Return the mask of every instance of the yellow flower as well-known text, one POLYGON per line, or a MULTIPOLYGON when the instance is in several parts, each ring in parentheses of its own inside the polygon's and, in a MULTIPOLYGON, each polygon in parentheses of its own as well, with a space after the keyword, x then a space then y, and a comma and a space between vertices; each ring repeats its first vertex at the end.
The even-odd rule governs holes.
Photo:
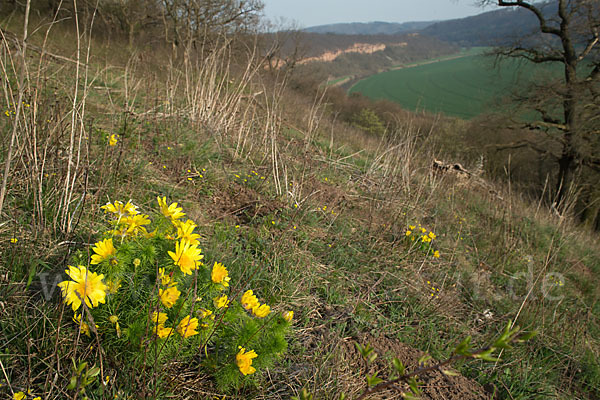
POLYGON ((171 276, 166 274, 165 273, 165 268, 159 268, 159 278, 161 282, 161 285, 165 286, 169 286, 169 285, 171 282, 171 276))
POLYGON ((118 316, 114 315, 112 315, 109 317, 109 321, 113 324, 115 325, 116 333, 117 331, 117 335, 120 339, 121 335, 121 331, 120 326, 118 322, 118 316))
POLYGON ((154 324, 157 325, 164 325, 168 318, 166 313, 161 313, 153 312, 152 315, 151 319, 154 324))
POLYGON ((157 197, 157 200, 162 213, 164 216, 173 220, 176 220, 186 215, 182 212, 182 208, 178 207, 178 204, 175 202, 168 206, 166 202, 166 197, 157 197))
POLYGON ((127 225, 127 229, 126 233, 131 236, 135 235, 140 232, 146 233, 146 229, 142 226, 150 224, 149 216, 141 214, 137 214, 123 219, 123 223, 127 225))
POLYGON ((254 295, 252 290, 248 290, 242 295, 241 302, 242 306, 247 310, 251 310, 252 309, 259 304, 257 297, 254 295))
POLYGON ((69 270, 65 271, 72 281, 64 281, 58 284, 61 289, 62 294, 67 304, 71 304, 73 311, 76 311, 81 305, 82 299, 89 308, 98 306, 99 303, 105 303, 105 299, 107 287, 102 281, 104 275, 98 275, 89 271, 83 266, 74 267, 69 265, 69 270))
POLYGON ((252 350, 246 353, 245 348, 240 347, 240 350, 236 356, 236 363, 241 373, 245 376, 256 372, 255 368, 251 366, 252 362, 252 358, 253 359, 257 357, 256 351, 252 350))
POLYGON ((222 295, 224 296, 217 297, 213 299, 213 302, 216 308, 223 308, 228 307, 229 303, 227 295, 222 295))
POLYGON ((115 146, 117 144, 118 140, 118 136, 115 134, 111 134, 111 135, 109 139, 109 146, 115 146))
POLYGON ((284 315, 282 315, 285 321, 290 322, 292 321, 294 313, 293 311, 287 311, 282 314, 284 315))
POLYGON ((186 240, 182 240, 176 243, 176 251, 174 252, 169 251, 168 253, 174 261, 174 264, 179 266, 182 272, 191 276, 192 270, 197 269, 200 262, 204 257, 201 253, 201 249, 196 246, 198 245, 190 244, 186 240))
POLYGON ((413 233, 412 232, 411 230, 407 230, 405 234, 405 236, 409 236, 413 233))
POLYGON ((217 284, 221 284, 226 287, 230 286, 229 285, 230 278, 228 275, 228 270, 221 263, 215 262, 212 270, 211 277, 213 283, 217 284))
POLYGON ((13 399, 16 400, 22 400, 26 398, 26 397, 25 393, 21 392, 16 392, 15 394, 14 392, 13 399))
POLYGON ((107 280, 107 293, 111 294, 115 294, 121 286, 121 281, 119 280, 107 280))
POLYGON ((190 316, 185 316, 179 324, 177 328, 178 333, 184 338, 186 338, 198 334, 196 330, 198 326, 198 318, 190 318, 190 316))
POLYGON ((110 203, 110 202, 103 206, 101 206, 101 209, 104 209, 106 213, 111 213, 115 214, 120 217, 127 215, 134 215, 138 214, 137 207, 135 206, 129 201, 124 205, 121 201, 115 201, 114 203, 110 203))
POLYGON ((168 337, 173 334, 172 333, 174 329, 165 327, 163 325, 159 325, 155 327, 155 333, 162 339, 168 337))
POLYGON ((431 242, 431 238, 429 236, 423 235, 421 238, 422 242, 427 243, 431 242))
POLYGON ((91 248, 94 253, 91 257, 91 264, 98 264, 105 260, 109 259, 116 254, 116 250, 113 245, 112 237, 99 242, 95 243, 95 247, 91 248))
POLYGON ((440 254, 438 250, 436 250, 435 252, 434 250, 433 257, 438 258, 440 257, 440 254))
POLYGON ((200 309, 199 312, 201 316, 202 320, 203 319, 210 317, 212 319, 214 319, 214 315, 212 311, 207 309, 200 309))
POLYGON ((422 233, 426 233, 427 231, 427 229, 421 227, 421 231, 422 233))
POLYGON ((41 398, 42 397, 38 396, 34 398, 32 399, 34 400, 41 400, 41 398))
POLYGON ((435 233, 431 232, 429 232, 428 236, 432 239, 436 239, 436 237, 437 237, 435 233))
POLYGON ((266 304, 259 305, 257 304, 256 306, 252 308, 252 312, 255 316, 259 318, 263 318, 267 316, 270 312, 270 308, 271 307, 266 304))
POLYGON ((165 307, 170 308, 173 306, 178 299, 181 293, 177 288, 178 287, 174 286, 163 290, 164 289, 159 289, 159 296, 162 303, 165 307))
MULTIPOLYGON (((81 314, 75 314, 72 319, 76 324, 80 326, 80 332, 84 334, 89 337, 91 337, 90 329, 88 324, 85 322, 81 322, 81 314)), ((97 324, 96 326, 95 324, 96 329, 98 328, 97 324)))
POLYGON ((409 230, 414 230, 415 228, 415 226, 413 225, 409 225, 409 230))
POLYGON ((177 224, 177 239, 184 239, 191 244, 199 244, 198 240, 200 237, 200 235, 192 231, 198 226, 191 220, 189 219, 185 222, 181 222, 177 224))
POLYGON ((18 239, 16 238, 11 238, 10 241, 12 244, 16 244, 18 241, 18 239))

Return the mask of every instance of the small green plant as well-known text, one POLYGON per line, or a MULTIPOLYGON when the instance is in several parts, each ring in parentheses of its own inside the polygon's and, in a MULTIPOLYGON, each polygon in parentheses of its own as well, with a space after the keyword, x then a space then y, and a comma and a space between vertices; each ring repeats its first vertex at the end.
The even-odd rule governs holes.
POLYGON ((87 362, 80 362, 78 363, 72 358, 72 375, 67 389, 75 392, 76 394, 74 398, 81 394, 83 400, 88 400, 86 393, 86 388, 96 380, 101 371, 101 370, 98 366, 89 367, 87 362))
MULTIPOLYGON (((66 303, 71 305, 80 333, 96 340, 110 356, 141 368, 153 368, 155 383, 167 372, 162 369, 172 360, 199 360, 206 370, 213 375, 221 388, 239 387, 253 382, 253 374, 272 363, 287 347, 286 337, 293 315, 291 311, 274 313, 269 305, 260 303, 258 298, 244 281, 234 284, 226 267, 217 260, 211 260, 211 268, 203 263, 212 258, 199 248, 200 236, 196 231, 197 225, 190 219, 183 221, 185 214, 176 202, 168 205, 165 198, 158 198, 159 212, 152 222, 149 215, 141 214, 130 201, 109 203, 102 207, 109 216, 110 229, 105 232, 105 238, 94 245, 88 268, 84 266, 88 260, 88 253, 81 252, 75 258, 76 266, 70 266, 66 272, 71 279, 58 284, 66 303)), ((77 382, 85 383, 78 368, 77 382)))

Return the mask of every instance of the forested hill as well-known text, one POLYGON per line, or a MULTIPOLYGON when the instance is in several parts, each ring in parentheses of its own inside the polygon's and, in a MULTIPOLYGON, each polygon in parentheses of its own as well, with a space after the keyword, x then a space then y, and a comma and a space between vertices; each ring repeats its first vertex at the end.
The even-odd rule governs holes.
POLYGON ((350 35, 379 35, 383 34, 388 35, 395 35, 403 33, 417 31, 425 28, 435 23, 437 21, 425 21, 396 23, 376 21, 375 22, 361 23, 356 22, 352 23, 339 23, 315 26, 304 29, 305 32, 316 33, 328 33, 350 35))
MULTIPOLYGON (((535 16, 529 11, 519 8, 504 8, 497 10, 489 11, 475 16, 438 22, 424 28, 419 32, 424 35, 435 37, 441 40, 467 46, 480 46, 501 45, 514 42, 515 38, 529 37, 538 27, 538 22, 535 16)), ((543 7, 544 13, 550 13, 556 6, 556 2, 549 2, 543 7)))

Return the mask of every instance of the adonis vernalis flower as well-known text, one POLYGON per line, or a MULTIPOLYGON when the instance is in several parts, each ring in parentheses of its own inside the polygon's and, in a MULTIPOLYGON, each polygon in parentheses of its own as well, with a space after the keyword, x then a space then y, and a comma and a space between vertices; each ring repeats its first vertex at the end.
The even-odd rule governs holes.
POLYGON ((239 351, 236 356, 236 363, 241 373, 245 376, 256 372, 255 368, 251 366, 252 364, 252 360, 258 356, 254 350, 249 350, 251 351, 246 352, 245 348, 239 347, 239 351))
POLYGON ((120 217, 127 215, 134 215, 138 214, 137 207, 129 201, 125 204, 118 200, 113 203, 108 202, 107 204, 100 207, 108 213, 112 213, 120 217))
POLYGON ((138 234, 139 232, 146 233, 146 229, 142 226, 150 224, 149 216, 141 214, 135 214, 137 215, 130 216, 123 219, 123 223, 126 224, 126 233, 131 236, 138 234))
POLYGON ((294 314, 294 312, 292 311, 287 311, 282 314, 282 315, 285 321, 290 322, 292 321, 294 314))
POLYGON ((118 138, 116 134, 111 134, 110 138, 109 139, 109 146, 115 146, 117 144, 118 140, 118 138))
POLYGON ((171 282, 171 275, 165 273, 165 268, 159 268, 159 274, 158 276, 160 280, 162 286, 169 286, 171 282))
POLYGON ((229 301, 227 295, 222 295, 224 296, 217 297, 213 299, 214 306, 217 308, 223 308, 228 307, 229 303, 229 301))
POLYGON ((259 305, 257 304, 256 306, 252 308, 252 312, 255 316, 259 318, 263 318, 270 314, 270 308, 271 307, 266 304, 259 305))
POLYGON ((64 281, 58 284, 61 289, 62 294, 67 304, 72 306, 74 312, 81 306, 82 299, 89 308, 98 306, 99 303, 105 303, 105 299, 107 287, 102 281, 104 275, 97 275, 96 273, 90 272, 83 266, 74 267, 69 265, 69 269, 65 271, 72 281, 64 281))
POLYGON ((193 245, 199 243, 198 239, 201 238, 199 234, 193 232, 197 225, 191 220, 189 219, 185 222, 180 222, 176 224, 177 228, 177 239, 184 239, 188 242, 193 245))
POLYGON ((259 304, 257 297, 254 295, 252 290, 248 290, 242 295, 241 302, 242 306, 247 310, 251 310, 252 309, 259 304))
POLYGON ((201 253, 202 250, 195 245, 190 243, 185 240, 182 240, 176 243, 176 251, 174 252, 169 251, 168 253, 174 261, 174 264, 179 266, 182 272, 191 276, 192 270, 197 269, 201 262, 204 256, 201 253))
MULTIPOLYGON (((81 322, 81 314, 75 314, 72 319, 79 327, 80 325, 80 332, 84 334, 89 337, 91 337, 89 325, 85 322, 81 322)), ((96 330, 98 327, 98 325, 95 325, 96 330)))
POLYGON ((198 318, 190 318, 190 316, 185 316, 179 324, 177 328, 178 333, 184 338, 186 338, 198 334, 197 328, 198 326, 198 318))
POLYGON ((182 212, 182 208, 178 207, 178 204, 175 202, 167 206, 166 197, 156 197, 161 211, 164 216, 173 220, 176 220, 186 215, 182 212))
POLYGON ((95 247, 91 248, 94 253, 91 257, 91 264, 98 264, 105 260, 106 260, 116 255, 116 250, 113 245, 112 237, 99 242, 95 243, 95 247))
POLYGON ((162 303, 165 307, 169 308, 173 307, 173 306, 178 299, 181 293, 177 288, 178 287, 174 286, 166 289, 160 289, 159 292, 159 296, 162 303))
POLYGON ((212 282, 217 284, 221 284, 226 287, 230 286, 229 285, 230 278, 228 275, 228 271, 222 263, 215 262, 212 271, 211 276, 212 282))

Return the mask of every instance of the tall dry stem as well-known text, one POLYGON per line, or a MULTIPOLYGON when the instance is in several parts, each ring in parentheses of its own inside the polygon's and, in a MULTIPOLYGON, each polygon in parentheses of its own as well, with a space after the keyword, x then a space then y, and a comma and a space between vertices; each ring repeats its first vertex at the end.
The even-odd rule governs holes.
POLYGON ((11 136, 5 163, 2 185, 0 188, 0 215, 2 215, 7 188, 8 179, 10 172, 15 143, 17 139, 19 123, 22 110, 25 87, 25 80, 27 73, 27 64, 26 55, 27 49, 28 29, 31 0, 27 0, 25 13, 22 44, 20 51, 22 58, 18 87, 18 94, 14 119, 11 136))

